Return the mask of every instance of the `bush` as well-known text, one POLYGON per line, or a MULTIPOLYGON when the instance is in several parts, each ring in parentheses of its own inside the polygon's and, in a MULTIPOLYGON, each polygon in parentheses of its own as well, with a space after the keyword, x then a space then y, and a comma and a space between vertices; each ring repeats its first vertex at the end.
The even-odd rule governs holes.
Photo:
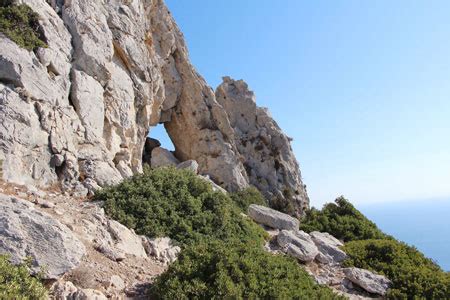
POLYGON ((136 175, 116 186, 99 191, 93 199, 105 201, 105 210, 110 216, 141 234, 152 237, 161 236, 168 236, 179 242, 183 249, 177 261, 163 274, 156 280, 151 290, 153 297, 163 299, 240 299, 244 298, 257 299, 288 299, 292 298, 317 299, 332 299, 339 298, 328 288, 317 285, 294 259, 283 256, 275 256, 262 249, 265 233, 262 228, 242 215, 241 209, 245 209, 251 203, 265 204, 261 194, 252 188, 229 195, 213 191, 209 183, 199 178, 192 172, 170 168, 146 169, 143 174, 136 175))
POLYGON ((29 262, 15 266, 11 264, 8 257, 4 255, 0 255, 0 299, 46 299, 47 297, 46 290, 38 278, 30 276, 29 269, 29 262))
POLYGON ((169 267, 168 271, 160 276, 153 285, 151 292, 156 299, 346 299, 336 295, 328 288, 317 285, 294 259, 284 256, 273 255, 264 251, 260 244, 256 247, 252 244, 234 243, 228 244, 218 241, 214 241, 189 247, 182 252, 178 260, 169 267))
POLYGON ((300 221, 300 229, 309 232, 316 231, 327 232, 339 239, 346 241, 373 239, 384 239, 388 237, 373 223, 369 220, 360 212, 347 200, 343 197, 335 199, 335 203, 329 203, 324 206, 322 210, 318 210, 313 208, 306 212, 306 216, 300 221))
POLYGON ((40 33, 40 26, 38 22, 38 16, 28 5, 13 5, 11 0, 0 0, 0 31, 13 41, 18 45, 28 50, 32 50, 38 47, 47 47, 40 33))
POLYGON ((177 170, 173 168, 161 168, 152 170, 146 167, 143 174, 137 175, 114 187, 104 189, 98 192, 94 198, 100 200, 106 199, 105 210, 108 215, 130 228, 134 229, 137 233, 153 237, 169 236, 182 244, 194 243, 210 238, 225 240, 232 239, 262 241, 265 234, 260 227, 248 219, 242 216, 240 211, 228 195, 213 191, 209 183, 199 178, 192 172, 185 170, 177 170))
POLYGON ((349 259, 343 263, 347 266, 353 266, 371 270, 384 275, 392 281, 393 285, 389 292, 389 298, 396 299, 414 298, 439 299, 450 299, 450 273, 445 273, 434 262, 427 258, 415 248, 392 239, 387 240, 377 240, 355 241, 347 243, 344 247, 344 251, 349 255, 349 259))
POLYGON ((262 205, 263 206, 267 206, 267 202, 266 200, 260 192, 254 187, 250 187, 241 191, 235 192, 231 194, 230 193, 231 198, 236 205, 245 213, 247 213, 247 212, 249 205, 254 204, 262 205))
POLYGON ((297 213, 293 205, 294 202, 293 195, 292 191, 289 189, 285 189, 283 192, 283 196, 275 196, 270 199, 270 204, 269 202, 271 208, 295 217, 297 217, 297 213))

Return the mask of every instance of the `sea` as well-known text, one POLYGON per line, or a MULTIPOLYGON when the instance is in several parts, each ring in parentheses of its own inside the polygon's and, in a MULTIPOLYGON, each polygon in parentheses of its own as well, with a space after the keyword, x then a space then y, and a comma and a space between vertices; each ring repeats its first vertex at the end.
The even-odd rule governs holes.
POLYGON ((371 220, 384 232, 395 237, 397 239, 414 246, 438 264, 445 271, 450 271, 450 199, 422 199, 424 200, 402 201, 386 203, 355 205, 359 210, 371 220))

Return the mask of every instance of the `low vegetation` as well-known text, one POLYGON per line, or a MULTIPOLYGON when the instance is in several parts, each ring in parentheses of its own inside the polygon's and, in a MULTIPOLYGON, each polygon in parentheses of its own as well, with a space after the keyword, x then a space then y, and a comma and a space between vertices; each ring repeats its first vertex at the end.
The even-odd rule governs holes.
POLYGON ((212 191, 211 185, 189 171, 170 168, 151 169, 147 168, 142 175, 136 175, 116 186, 98 192, 94 199, 105 200, 105 210, 110 216, 141 234, 147 235, 151 237, 168 236, 176 240, 184 248, 178 260, 169 267, 168 271, 158 278, 152 288, 153 297, 161 299, 221 299, 225 298, 236 299, 292 299, 331 299, 337 298, 330 289, 315 284, 306 272, 298 266, 296 261, 287 257, 273 255, 264 251, 262 245, 266 234, 260 227, 241 214, 253 202, 265 204, 264 198, 253 188, 230 195, 212 191))
POLYGON ((214 192, 210 184, 187 170, 178 170, 174 168, 164 168, 153 170, 146 168, 143 174, 137 175, 114 187, 102 190, 94 198, 99 199, 106 199, 105 210, 110 216, 138 233, 152 237, 168 236, 183 245, 199 242, 206 239, 216 239, 225 240, 236 239, 244 241, 262 241, 265 233, 254 223, 241 215, 241 211, 229 196, 218 191, 214 192))
POLYGON ((5 35, 21 47, 28 50, 32 50, 38 47, 46 47, 46 43, 44 41, 40 32, 40 26, 38 20, 38 15, 28 6, 23 4, 19 5, 14 5, 12 0, 0 0, 0 32, 5 35))
POLYGON ((375 224, 369 220, 360 212, 347 200, 343 196, 335 200, 335 203, 328 203, 320 210, 313 208, 306 212, 306 216, 301 221, 300 229, 309 232, 315 231, 326 232, 345 242, 349 241, 371 239, 382 239, 387 237, 375 224))
POLYGON ((230 196, 234 203, 240 208, 242 212, 246 213, 250 204, 256 204, 264 206, 268 206, 268 204, 266 200, 263 196, 259 191, 259 190, 254 187, 250 187, 243 190, 230 194, 230 196))
POLYGON ((377 273, 385 275, 393 283, 388 295, 389 299, 450 299, 450 276, 431 260, 427 258, 415 248, 398 241, 382 232, 374 223, 369 220, 348 201, 341 196, 332 203, 326 204, 321 210, 313 209, 309 210, 301 223, 300 228, 308 232, 315 231, 328 232, 334 236, 346 242, 343 250, 349 255, 349 259, 344 262, 344 266, 352 266, 371 270, 377 273))
POLYGON ((384 275, 392 281, 393 285, 389 292, 389 298, 394 299, 450 299, 450 274, 442 271, 442 269, 416 249, 401 242, 392 239, 390 240, 376 240, 354 241, 348 243, 344 246, 344 250, 350 257, 345 263, 345 265, 368 269, 384 275))
POLYGON ((207 242, 184 249, 177 262, 172 265, 169 270, 157 279, 152 289, 153 296, 158 299, 345 299, 334 294, 330 289, 316 284, 294 259, 284 256, 272 255, 264 251, 260 244, 254 245, 237 242, 228 244, 218 241, 207 242))
POLYGON ((30 275, 29 270, 29 262, 18 265, 11 264, 8 256, 0 255, 0 299, 46 299, 47 297, 46 290, 39 279, 30 275))

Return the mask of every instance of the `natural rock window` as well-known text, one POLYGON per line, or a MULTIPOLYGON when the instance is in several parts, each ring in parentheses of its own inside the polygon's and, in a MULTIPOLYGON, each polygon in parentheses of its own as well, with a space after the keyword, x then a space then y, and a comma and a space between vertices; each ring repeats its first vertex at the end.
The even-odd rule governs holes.
POLYGON ((175 147, 163 124, 159 124, 156 126, 150 127, 148 135, 144 146, 143 155, 143 165, 147 164, 152 167, 156 167, 170 165, 176 165, 180 162, 178 160, 174 155, 175 147))

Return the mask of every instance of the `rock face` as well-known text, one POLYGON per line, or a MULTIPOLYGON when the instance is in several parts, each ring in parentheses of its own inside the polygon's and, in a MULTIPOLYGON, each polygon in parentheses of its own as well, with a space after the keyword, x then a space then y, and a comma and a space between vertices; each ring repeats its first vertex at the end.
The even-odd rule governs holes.
POLYGON ((300 214, 309 204, 305 186, 302 182, 299 167, 290 145, 290 138, 285 135, 269 113, 268 109, 256 106, 256 97, 243 80, 234 80, 229 77, 224 77, 223 82, 216 90, 216 98, 227 114, 233 133, 232 137, 236 146, 250 183, 258 188, 270 199, 276 197, 289 199, 300 214))
POLYGON ((31 257, 33 269, 36 273, 43 268, 46 270, 45 278, 50 279, 56 279, 78 266, 86 252, 84 245, 79 241, 67 227, 46 214, 35 210, 32 204, 24 200, 13 198, 0 194, 0 254, 10 254, 13 263, 20 263, 27 257, 31 257))
POLYGON ((299 224, 299 220, 288 215, 283 213, 267 207, 254 204, 251 204, 248 209, 248 213, 249 217, 253 219, 257 223, 265 225, 275 229, 298 230, 299 224))
POLYGON ((375 274, 367 270, 356 268, 345 268, 343 270, 346 277, 348 279, 370 293, 381 295, 385 295, 391 283, 385 276, 375 274))
POLYGON ((32 52, 21 48, 4 36, 0 34, 0 112, 2 119, 0 126, 0 151, 4 157, 3 178, 18 183, 29 183, 44 186, 60 182, 65 189, 73 189, 82 185, 91 192, 92 187, 115 184, 124 178, 141 171, 143 160, 149 159, 144 150, 150 127, 163 123, 176 148, 175 155, 179 161, 197 160, 200 174, 209 175, 215 182, 229 190, 244 188, 250 184, 257 186, 268 197, 287 198, 294 206, 298 214, 302 213, 309 203, 297 163, 290 147, 290 140, 281 130, 265 109, 256 106, 254 96, 243 81, 234 81, 226 77, 215 93, 190 64, 183 36, 162 0, 128 1, 99 1, 77 0, 68 1, 20 0, 29 6, 39 15, 41 30, 49 46, 32 52))

